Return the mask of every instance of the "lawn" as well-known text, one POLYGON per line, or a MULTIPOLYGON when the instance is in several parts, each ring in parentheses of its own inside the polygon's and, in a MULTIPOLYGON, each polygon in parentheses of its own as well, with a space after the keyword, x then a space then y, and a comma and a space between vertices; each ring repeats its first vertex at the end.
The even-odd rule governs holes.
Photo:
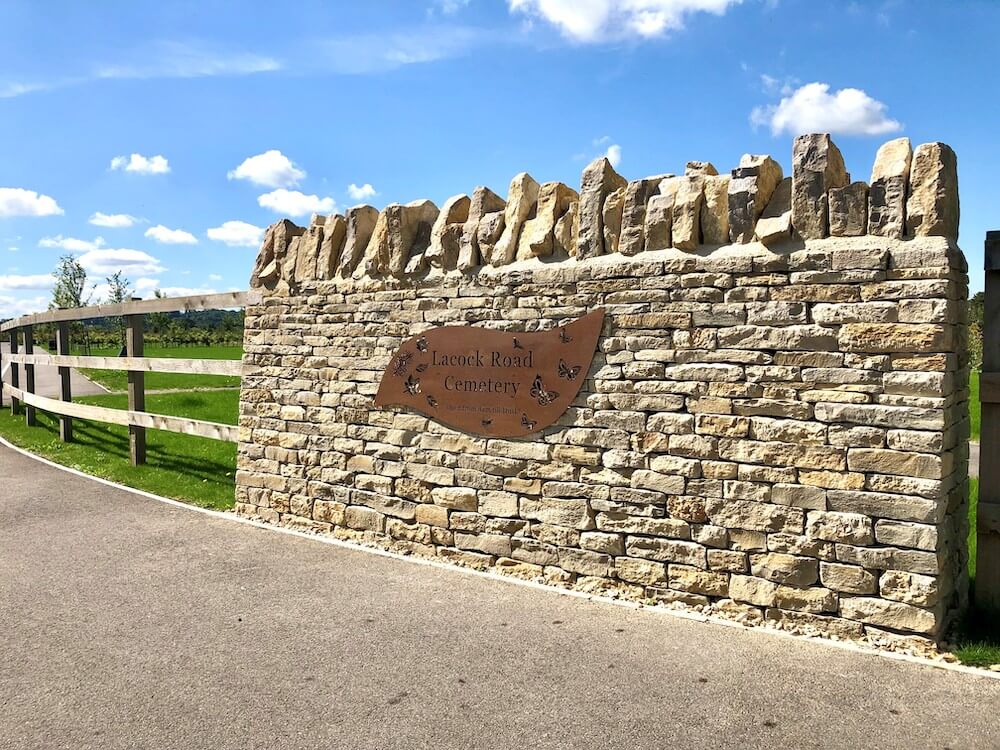
MULTIPOLYGON (((975 666, 988 666, 1000 663, 1000 631, 996 619, 983 612, 972 610, 963 624, 962 633, 959 638, 955 654, 964 664, 975 666)), ((970 504, 969 509, 970 531, 968 542, 970 557, 969 567, 970 583, 974 585, 976 573, 976 514, 979 486, 978 478, 970 478, 970 504)))
MULTIPOLYGON (((197 437, 147 429, 148 464, 138 467, 130 465, 128 431, 126 427, 74 419, 74 443, 66 444, 59 441, 58 418, 37 410, 38 427, 25 427, 23 416, 11 417, 9 407, 0 411, 0 435, 15 445, 69 467, 131 487, 205 507, 222 510, 232 508, 234 498, 236 445, 197 437)), ((193 418, 228 424, 237 423, 239 392, 235 391, 205 391, 147 396, 147 410, 156 413, 193 418)), ((108 395, 76 399, 80 402, 113 408, 126 408, 128 398, 123 395, 108 395)))
MULTIPOLYGON (((239 388, 240 380, 239 376, 223 376, 192 374, 158 373, 145 373, 145 389, 150 390, 184 390, 214 388, 239 388)), ((237 360, 242 359, 242 347, 211 346, 168 347, 147 346, 144 350, 145 357, 196 359, 237 360)), ((121 392, 127 389, 127 373, 123 371, 87 369, 81 371, 88 377, 111 391, 121 392)), ((91 347, 91 356, 117 357, 120 352, 117 348, 91 347)), ((74 355, 82 355, 82 351, 74 350, 74 355)))

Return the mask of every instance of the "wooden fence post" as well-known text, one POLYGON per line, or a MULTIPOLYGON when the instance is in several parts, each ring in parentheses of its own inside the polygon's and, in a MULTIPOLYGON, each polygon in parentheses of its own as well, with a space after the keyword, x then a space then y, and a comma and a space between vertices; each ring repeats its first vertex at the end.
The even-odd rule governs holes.
POLYGON ((977 514, 977 557, 975 587, 975 599, 978 607, 988 611, 1000 612, 1000 367, 1000 231, 989 231, 986 237, 984 258, 985 262, 985 289, 983 335, 983 357, 981 379, 981 425, 979 494, 977 514))
MULTIPOLYGON (((25 392, 33 395, 35 391, 35 368, 33 364, 24 364, 25 378, 25 392)), ((23 333, 24 353, 31 356, 34 352, 34 337, 33 326, 28 325, 23 328, 23 333)), ((35 407, 29 404, 25 404, 25 420, 26 426, 35 426, 37 423, 36 411, 35 407)))
MULTIPOLYGON (((126 315, 126 353, 128 357, 142 357, 144 346, 144 315, 140 314, 126 315)), ((145 412, 144 372, 130 370, 127 374, 128 390, 128 407, 130 411, 145 412)), ((146 463, 146 436, 145 427, 129 426, 130 444, 130 456, 132 465, 141 465, 146 463)))
MULTIPOLYGON (((57 327, 57 354, 67 356, 71 355, 70 344, 70 330, 68 322, 58 322, 57 327)), ((59 366, 58 370, 60 381, 60 397, 63 402, 72 402, 71 383, 71 368, 59 366)), ((60 416, 60 439, 64 442, 73 442, 73 425, 72 418, 67 416, 60 416)))
MULTIPOLYGON (((10 378, 11 386, 16 389, 20 387, 20 369, 18 363, 12 361, 11 366, 11 374, 10 378)), ((19 348, 19 333, 17 328, 13 328, 10 333, 10 347, 11 355, 17 355, 19 348)), ((12 396, 11 401, 11 416, 17 416, 20 412, 20 402, 18 398, 12 396)))

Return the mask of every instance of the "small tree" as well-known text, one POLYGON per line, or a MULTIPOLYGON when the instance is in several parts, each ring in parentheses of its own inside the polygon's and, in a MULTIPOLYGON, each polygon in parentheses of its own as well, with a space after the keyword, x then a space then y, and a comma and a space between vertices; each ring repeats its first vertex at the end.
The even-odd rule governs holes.
MULTIPOLYGON (((128 279, 122 274, 124 273, 120 270, 111 276, 106 278, 109 288, 108 303, 115 304, 131 301, 132 293, 128 279)), ((121 317, 114 318, 114 323, 118 329, 120 346, 125 348, 125 319, 121 317)))
MULTIPOLYGON (((73 255, 65 255, 59 259, 56 269, 52 274, 55 279, 53 290, 53 299, 50 305, 50 309, 63 309, 84 307, 90 303, 90 293, 86 292, 87 282, 87 272, 73 255)), ((88 329, 81 321, 70 325, 72 331, 83 334, 84 350, 86 354, 90 354, 90 343, 88 329)))

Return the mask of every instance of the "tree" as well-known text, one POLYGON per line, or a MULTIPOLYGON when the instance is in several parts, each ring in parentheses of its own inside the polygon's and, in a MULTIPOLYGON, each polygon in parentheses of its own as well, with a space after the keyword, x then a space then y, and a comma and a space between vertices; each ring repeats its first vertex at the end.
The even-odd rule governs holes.
MULTIPOLYGON (((73 255, 65 255, 60 258, 56 269, 52 274, 55 279, 53 290, 53 299, 50 305, 50 309, 63 309, 84 307, 90 303, 90 293, 86 291, 87 281, 87 272, 73 255)), ((71 324, 70 329, 76 334, 82 333, 85 354, 90 354, 90 345, 88 329, 81 321, 71 324)))
MULTIPOLYGON (((146 320, 148 329, 152 334, 161 335, 165 333, 170 321, 169 316, 165 313, 160 312, 148 314, 146 320)), ((157 300, 166 297, 161 290, 157 289, 154 292, 154 296, 157 300)))
MULTIPOLYGON (((106 278, 109 288, 108 302, 112 304, 116 304, 130 301, 133 293, 130 287, 129 280, 124 276, 122 271, 120 270, 111 276, 106 278)), ((125 319, 122 317, 118 317, 113 321, 119 332, 120 345, 125 348, 125 319)))

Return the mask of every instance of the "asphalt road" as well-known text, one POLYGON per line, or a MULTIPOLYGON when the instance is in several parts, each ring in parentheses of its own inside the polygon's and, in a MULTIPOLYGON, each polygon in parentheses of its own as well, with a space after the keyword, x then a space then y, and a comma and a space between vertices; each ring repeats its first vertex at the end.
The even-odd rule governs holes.
POLYGON ((184 748, 533 748, 983 748, 1000 746, 1000 681, 755 632, 687 621, 329 545, 180 509, 55 470, 0 446, 0 748, 184 748))
MULTIPOLYGON (((60 381, 57 367, 45 366, 35 366, 35 394, 50 398, 60 398, 60 381)), ((107 393, 106 389, 85 377, 75 369, 71 369, 71 392, 75 396, 97 395, 107 393)), ((0 368, 3 372, 3 382, 11 383, 8 356, 10 351, 8 342, 0 342, 0 368)), ((25 383, 24 376, 22 368, 20 382, 22 389, 25 383)), ((9 405, 9 399, 4 398, 3 403, 9 405)))

